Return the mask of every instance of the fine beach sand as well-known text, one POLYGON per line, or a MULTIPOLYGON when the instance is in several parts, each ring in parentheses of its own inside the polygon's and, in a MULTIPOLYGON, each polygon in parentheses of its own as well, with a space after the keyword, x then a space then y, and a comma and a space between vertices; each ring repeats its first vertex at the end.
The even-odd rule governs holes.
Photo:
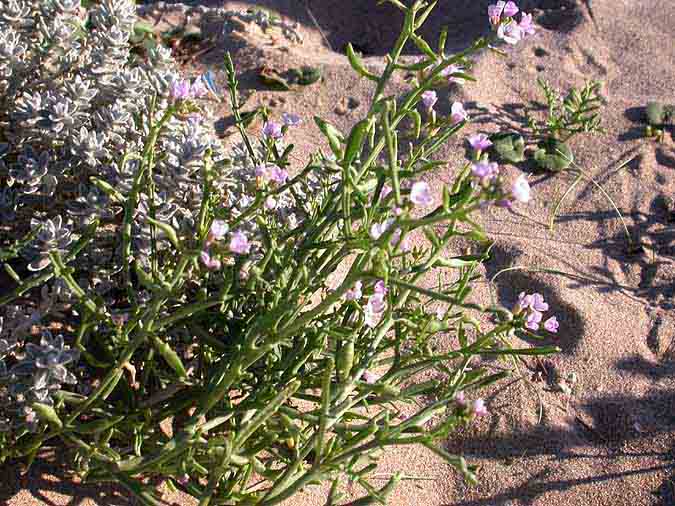
MULTIPOLYGON (((439 154, 448 165, 426 179, 438 193, 466 160, 465 136, 476 131, 492 132, 522 124, 523 105, 542 98, 535 81, 541 76, 563 90, 592 78, 603 82, 605 134, 578 137, 571 143, 579 166, 595 177, 623 213, 634 241, 641 241, 643 251, 629 253, 621 222, 599 190, 586 180, 577 186, 562 206, 554 232, 548 231, 548 213, 573 179, 571 175, 531 175, 534 201, 513 210, 486 209, 480 219, 495 244, 484 271, 488 278, 511 266, 553 269, 566 273, 558 275, 524 270, 509 271, 496 277, 496 296, 501 305, 512 306, 520 290, 542 292, 561 323, 558 335, 543 342, 560 346, 563 352, 531 364, 487 393, 488 417, 444 443, 449 452, 463 453, 470 462, 481 465, 478 486, 469 486, 450 468, 424 449, 413 447, 387 450, 377 475, 384 478, 398 469, 417 479, 404 481, 390 499, 391 506, 596 505, 675 505, 675 315, 672 298, 675 291, 675 226, 667 203, 675 187, 675 134, 670 130, 662 144, 643 138, 641 120, 643 106, 652 99, 675 104, 675 5, 672 0, 593 0, 591 12, 583 0, 522 0, 520 6, 535 13, 538 34, 512 49, 504 59, 490 52, 478 57, 473 73, 479 82, 439 91, 438 113, 447 115, 451 101, 462 100, 474 121, 439 154), (569 395, 556 386, 573 372, 577 379, 569 395)), ((284 111, 296 112, 305 121, 291 133, 298 166, 321 144, 320 134, 310 117, 320 115, 345 131, 365 114, 372 83, 357 79, 341 51, 349 40, 366 54, 366 64, 375 71, 384 67, 382 58, 397 36, 401 20, 396 10, 369 0, 255 0, 238 2, 203 0, 200 6, 241 8, 253 5, 271 8, 287 20, 297 21, 304 43, 289 42, 278 30, 264 33, 255 26, 244 26, 184 70, 193 75, 210 67, 223 83, 222 58, 225 49, 232 50, 247 99, 244 109, 267 104, 276 118, 284 111), (320 67, 325 78, 316 84, 283 93, 260 89, 255 76, 263 64, 280 71, 305 65, 320 67)), ((0 468, 0 506, 133 505, 122 489, 73 484, 59 466, 40 461, 25 475, 17 463, 0 468)), ((442 0, 423 33, 434 41, 441 26, 449 26, 448 51, 458 51, 488 29, 485 0, 442 0)), ((324 505, 325 488, 310 488, 286 503, 295 506, 324 505)), ((173 23, 182 18, 175 6, 145 13, 150 22, 173 23)), ((225 105, 216 118, 225 143, 237 140, 225 105)), ((475 298, 486 303, 491 295, 487 283, 478 284, 475 298)), ((169 504, 194 504, 190 499, 167 492, 164 497, 169 504)), ((502 169, 512 179, 528 167, 507 166, 502 169)), ((404 91, 407 85, 399 75, 388 92, 404 91)), ((363 492, 354 486, 353 498, 363 492)), ((404 54, 416 55, 411 47, 404 54)))

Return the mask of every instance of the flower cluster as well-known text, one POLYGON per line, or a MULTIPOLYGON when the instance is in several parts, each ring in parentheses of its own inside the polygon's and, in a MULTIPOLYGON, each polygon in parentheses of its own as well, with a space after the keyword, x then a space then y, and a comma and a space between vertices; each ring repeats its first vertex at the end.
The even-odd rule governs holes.
POLYGON ((516 44, 528 36, 534 35, 535 29, 532 20, 532 15, 521 11, 521 19, 517 23, 514 17, 520 10, 514 1, 500 1, 502 0, 488 6, 488 16, 492 27, 496 29, 498 38, 509 44, 516 44))
MULTIPOLYGON (((543 296, 538 293, 528 294, 521 292, 518 297, 518 300, 512 314, 518 316, 522 316, 526 328, 532 331, 538 331, 543 318, 543 313, 549 311, 549 305, 544 300, 543 296)), ((555 316, 552 316, 544 321, 543 326, 549 332, 554 333, 558 332, 559 324, 555 316)))

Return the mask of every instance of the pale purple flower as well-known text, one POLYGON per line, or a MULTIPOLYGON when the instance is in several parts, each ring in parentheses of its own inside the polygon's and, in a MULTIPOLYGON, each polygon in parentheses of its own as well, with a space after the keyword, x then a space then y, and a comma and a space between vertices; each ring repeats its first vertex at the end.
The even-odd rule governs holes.
POLYGON ((209 244, 215 241, 222 240, 229 230, 228 226, 223 220, 215 219, 212 223, 207 238, 207 243, 209 244))
POLYGON ((274 197, 270 195, 266 199, 264 204, 266 209, 271 211, 272 210, 276 209, 277 205, 277 201, 274 197))
POLYGON ((262 133, 265 138, 279 139, 283 136, 282 127, 279 123, 274 122, 270 121, 265 123, 263 127, 262 133))
POLYGON ((491 24, 496 26, 500 23, 502 19, 502 14, 506 17, 511 17, 515 15, 519 10, 516 4, 512 1, 505 2, 501 0, 495 3, 488 6, 488 14, 491 24))
POLYGON ((390 240, 390 245, 393 247, 399 246, 402 252, 406 252, 410 250, 410 243, 407 237, 405 237, 401 240, 402 231, 398 227, 393 233, 390 240))
POLYGON ((206 95, 208 91, 201 77, 199 77, 194 81, 190 87, 190 98, 201 98, 206 95))
POLYGON ((532 21, 532 14, 527 14, 523 11, 521 18, 521 20, 518 26, 523 34, 523 36, 528 35, 535 35, 535 29, 534 25, 532 21))
POLYGON ((499 168, 497 162, 492 162, 483 161, 472 164, 471 168, 473 176, 480 180, 482 182, 486 182, 490 181, 496 177, 499 173, 499 168))
POLYGON ((459 391, 455 393, 454 397, 454 401, 459 407, 464 408, 467 406, 467 402, 464 394, 463 391, 459 391))
POLYGON ((452 64, 447 67, 441 71, 440 75, 448 79, 448 83, 458 83, 464 80, 460 77, 454 77, 453 74, 459 73, 464 71, 464 68, 456 64, 452 64))
POLYGON ((519 25, 515 21, 511 21, 500 25, 497 32, 497 36, 504 41, 509 44, 514 45, 518 43, 523 37, 523 32, 519 25))
POLYGON ((400 207, 396 206, 398 207, 395 207, 393 211, 394 211, 395 216, 399 217, 400 216, 403 214, 404 210, 400 207))
POLYGON ((365 324, 370 327, 375 327, 379 321, 383 312, 386 308, 385 297, 385 293, 376 292, 368 298, 368 302, 365 311, 365 324))
POLYGON ((356 281, 353 287, 345 292, 345 299, 349 301, 361 299, 362 295, 362 281, 356 281))
POLYGON ((454 102, 451 107, 451 120, 453 124, 458 123, 467 119, 468 115, 464 108, 462 103, 458 102, 454 102))
POLYGON ((247 236, 241 231, 234 231, 231 235, 229 246, 229 250, 234 253, 242 255, 248 254, 250 250, 251 244, 250 244, 247 236))
POLYGON ((418 181, 413 184, 410 191, 410 199, 413 204, 424 207, 433 204, 433 198, 431 194, 431 190, 429 184, 422 181, 418 181))
POLYGON ((434 90, 428 90, 423 92, 421 96, 423 104, 428 111, 432 110, 438 99, 437 94, 434 90))
POLYGON ((370 231, 370 235, 374 240, 378 240, 387 230, 392 224, 394 220, 390 218, 385 221, 386 222, 380 223, 376 223, 371 226, 370 231))
POLYGON ((381 192, 381 198, 384 199, 392 192, 392 188, 387 184, 384 184, 382 189, 381 192))
POLYGON ((288 173, 287 171, 276 166, 271 166, 269 173, 269 179, 279 185, 283 184, 287 181, 288 177, 288 173))
POLYGON ((377 382, 379 378, 379 376, 367 370, 362 374, 362 379, 365 383, 369 384, 373 384, 377 382))
POLYGON ((491 147, 492 143, 487 135, 482 133, 478 133, 480 134, 475 134, 468 137, 468 141, 472 148, 476 151, 484 151, 491 147))
POLYGON ((189 483, 190 479, 189 475, 188 474, 184 474, 180 476, 175 480, 179 483, 179 484, 185 486, 189 483))
POLYGON ((495 4, 488 5, 488 16, 491 24, 497 26, 501 21, 501 16, 505 6, 505 1, 500 1, 495 4))
POLYGON ((478 399, 474 400, 471 406, 471 412, 474 416, 479 417, 488 416, 488 411, 484 401, 481 397, 478 399))
POLYGON ((531 309, 536 311, 543 312, 548 311, 549 305, 545 301, 542 295, 538 293, 528 294, 521 292, 518 297, 518 305, 521 309, 531 309))
POLYGON ((548 331, 552 333, 557 333, 559 327, 559 323, 556 318, 557 317, 553 316, 549 318, 544 322, 544 328, 548 331))
POLYGON ((291 113, 286 113, 286 112, 282 114, 282 120, 285 126, 296 126, 300 124, 301 123, 301 119, 298 115, 291 113))
POLYGON ((529 185, 528 181, 525 175, 521 174, 516 180, 513 185, 511 191, 512 197, 518 202, 522 203, 526 203, 530 201, 531 197, 531 189, 529 185))
POLYGON ((379 280, 375 283, 374 287, 374 291, 376 294, 380 294, 385 295, 388 291, 384 282, 384 280, 379 280))
POLYGON ((517 7, 516 3, 512 1, 508 1, 505 6, 503 11, 504 15, 508 17, 512 17, 519 12, 519 8, 517 7))
POLYGON ((190 85, 189 81, 182 79, 176 79, 171 82, 169 91, 171 99, 175 101, 181 100, 185 100, 190 98, 190 85))
POLYGON ((221 269, 221 262, 216 258, 211 257, 208 251, 206 249, 200 253, 200 259, 204 266, 209 270, 215 271, 221 269))
POLYGON ((525 326, 529 329, 535 331, 539 330, 539 325, 542 319, 542 314, 538 311, 532 310, 528 312, 525 321, 525 326))

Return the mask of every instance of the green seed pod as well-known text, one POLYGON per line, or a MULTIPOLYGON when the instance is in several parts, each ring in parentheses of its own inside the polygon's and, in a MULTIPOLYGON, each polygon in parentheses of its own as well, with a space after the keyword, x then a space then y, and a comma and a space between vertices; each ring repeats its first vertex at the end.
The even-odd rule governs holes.
POLYGON ((125 418, 125 416, 119 416, 107 419, 102 419, 76 425, 73 429, 76 432, 82 434, 95 434, 103 432, 111 428, 125 418))
POLYGON ((155 226, 161 230, 167 237, 174 246, 178 249, 180 248, 179 241, 175 229, 170 225, 156 220, 148 216, 148 221, 155 226))
POLYGON ((155 336, 153 338, 153 344, 155 348, 174 371, 182 378, 186 377, 187 375, 185 368, 179 356, 171 347, 171 346, 155 336))
POLYGON ((366 68, 360 58, 356 53, 351 43, 348 43, 346 49, 347 56, 350 63, 353 69, 361 76, 374 81, 378 81, 378 77, 366 69, 366 68))
POLYGON ((314 119, 320 130, 325 135, 334 154, 338 159, 342 158, 342 150, 341 146, 344 141, 344 138, 339 130, 319 117, 315 116, 314 119))
POLYGON ((343 162, 343 167, 349 167, 360 154, 368 132, 372 125, 372 121, 365 119, 355 125, 352 129, 348 139, 343 162))
POLYGON ((34 403, 31 407, 38 415, 41 420, 49 424, 53 428, 60 429, 63 427, 63 423, 58 416, 53 407, 45 404, 39 403, 34 403))
POLYGON ((353 340, 343 341, 336 359, 336 362, 338 377, 341 381, 346 381, 353 366, 355 349, 355 344, 353 340))

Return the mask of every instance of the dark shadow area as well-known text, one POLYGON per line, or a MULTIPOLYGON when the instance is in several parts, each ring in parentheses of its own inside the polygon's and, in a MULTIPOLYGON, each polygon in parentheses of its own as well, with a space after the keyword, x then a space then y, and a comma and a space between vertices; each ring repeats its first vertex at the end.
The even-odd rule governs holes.
MULTIPOLYGON (((546 414, 539 426, 527 431, 515 430, 511 433, 500 435, 489 433, 480 437, 461 437, 446 444, 446 449, 454 454, 464 454, 468 459, 472 457, 512 463, 525 457, 550 456, 553 460, 546 468, 531 475, 526 473, 522 483, 484 498, 454 502, 445 506, 471 506, 526 505, 537 504, 543 494, 568 491, 576 487, 610 481, 620 486, 623 479, 633 476, 673 470, 675 466, 675 454, 672 447, 663 451, 644 450, 653 446, 653 440, 659 436, 666 436, 675 430, 675 393, 667 391, 657 391, 643 397, 632 397, 628 395, 618 395, 600 396, 577 406, 577 424, 567 429, 546 427, 546 414), (618 457, 622 459, 649 459, 648 463, 632 470, 600 473, 594 476, 572 479, 558 479, 559 473, 554 469, 581 459, 591 459, 603 462, 608 466, 618 457), (634 421, 637 416, 650 420, 648 431, 638 432, 634 421), (584 447, 600 448, 601 453, 584 451, 584 447), (664 462, 654 466, 654 460, 664 462)), ((653 494, 662 501, 657 504, 667 505, 673 493, 672 485, 667 478, 653 494)))
MULTIPOLYGON (((532 274, 525 271, 514 270, 499 274, 495 281, 498 303, 503 306, 509 308, 513 308, 521 292, 542 294, 551 308, 550 312, 545 313, 544 318, 556 314, 560 325, 557 335, 551 335, 542 330, 540 339, 534 339, 527 337, 522 338, 535 346, 554 345, 561 347, 563 353, 572 353, 577 347, 582 337, 585 333, 585 322, 581 315, 574 307, 563 300, 558 293, 549 286, 538 279, 532 274)), ((523 253, 516 248, 500 244, 496 244, 490 251, 490 257, 485 263, 487 279, 491 279, 501 270, 516 265, 516 259, 523 253)))
MULTIPOLYGON (((349 42, 365 56, 386 54, 395 43, 402 25, 403 15, 399 9, 388 3, 377 4, 376 0, 248 0, 249 7, 269 10, 312 29, 320 29, 327 43, 334 52, 344 53, 345 45, 349 42)), ((454 0, 450 2, 440 2, 419 33, 434 46, 442 27, 448 27, 447 52, 456 52, 466 48, 473 40, 488 33, 490 29, 487 17, 487 6, 494 2, 490 0, 454 0)), ((540 15, 534 20, 544 28, 566 33, 577 27, 584 19, 582 10, 574 0, 521 0, 518 4, 525 11, 539 10, 540 15)), ((219 0, 187 1, 187 3, 214 7, 233 8, 230 2, 219 0)), ((419 54, 419 50, 410 43, 404 49, 404 54, 419 54)), ((408 6, 413 0, 402 0, 408 6)))
POLYGON ((57 461, 38 459, 33 464, 27 474, 22 474, 23 463, 15 462, 6 463, 0 467, 0 504, 5 504, 22 490, 28 492, 35 502, 49 506, 78 506, 86 502, 91 501, 100 506, 137 506, 138 502, 129 498, 129 494, 123 488, 104 484, 84 484, 74 483, 71 476, 65 472, 65 466, 57 461), (51 499, 55 494, 68 497, 67 501, 60 500, 58 504, 51 499))

